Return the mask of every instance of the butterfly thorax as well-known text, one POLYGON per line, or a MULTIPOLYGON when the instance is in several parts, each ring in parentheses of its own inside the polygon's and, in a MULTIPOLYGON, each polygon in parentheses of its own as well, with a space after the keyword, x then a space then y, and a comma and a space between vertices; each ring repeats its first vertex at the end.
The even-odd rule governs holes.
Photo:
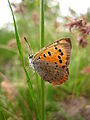
POLYGON ((34 69, 33 62, 32 57, 33 59, 33 55, 29 55, 28 57, 30 66, 34 69))

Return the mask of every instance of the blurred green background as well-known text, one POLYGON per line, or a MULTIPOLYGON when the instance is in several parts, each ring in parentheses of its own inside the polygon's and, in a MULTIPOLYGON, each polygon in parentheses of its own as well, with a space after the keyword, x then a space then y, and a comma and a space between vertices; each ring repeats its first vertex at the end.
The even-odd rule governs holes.
MULTIPOLYGON (((90 42, 90 36, 88 36, 88 40, 89 44, 85 47, 84 48, 79 45, 76 37, 76 34, 78 34, 78 31, 69 32, 68 28, 65 28, 64 24, 68 23, 67 22, 64 16, 60 16, 59 11, 59 5, 58 3, 50 7, 48 4, 50 1, 46 0, 44 4, 45 4, 45 46, 53 42, 58 39, 67 37, 71 38, 72 42, 72 50, 71 59, 69 67, 69 80, 65 83, 59 86, 52 86, 49 82, 45 82, 45 115, 46 120, 90 120, 90 46, 89 48, 90 42), (62 18, 62 22, 57 21, 57 17, 62 18)), ((34 107, 28 88, 24 71, 22 67, 16 43, 14 31, 10 29, 13 28, 13 24, 10 24, 5 27, 1 29, 0 30, 0 120, 8 119, 9 120, 35 120, 35 114, 34 107)), ((16 4, 12 3, 12 7, 14 8, 14 13, 16 17, 17 27, 18 25, 18 30, 21 42, 23 49, 24 58, 26 67, 28 71, 30 74, 31 81, 34 88, 35 94, 38 100, 38 105, 40 108, 41 102, 40 97, 41 95, 40 80, 40 78, 38 74, 31 75, 33 74, 33 72, 32 68, 29 68, 28 57, 29 50, 28 50, 25 42, 23 38, 26 36, 30 44, 34 54, 35 53, 39 50, 40 50, 40 2, 39 0, 33 1, 26 0, 19 3, 21 4, 16 4)), ((70 9, 70 14, 75 17, 76 15, 79 19, 79 17, 76 12, 70 9)), ((90 16, 89 11, 84 15, 87 17, 88 23, 89 25, 90 20, 90 16)))

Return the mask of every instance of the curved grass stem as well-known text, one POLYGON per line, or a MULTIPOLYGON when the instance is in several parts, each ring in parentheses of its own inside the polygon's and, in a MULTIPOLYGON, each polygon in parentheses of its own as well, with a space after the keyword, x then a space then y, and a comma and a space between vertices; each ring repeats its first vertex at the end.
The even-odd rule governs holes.
POLYGON ((9 0, 8 1, 9 5, 12 15, 14 23, 15 32, 17 45, 18 46, 18 50, 20 55, 21 63, 22 61, 22 66, 23 66, 26 77, 29 89, 30 96, 31 96, 33 101, 36 115, 37 120, 40 120, 39 112, 38 111, 38 107, 37 100, 35 96, 34 92, 31 81, 30 80, 29 76, 24 64, 24 61, 22 48, 20 40, 18 33, 15 19, 13 11, 10 3, 9 0))
MULTIPOLYGON (((44 46, 44 0, 41 0, 40 3, 40 36, 41 48, 45 47, 44 46)), ((42 105, 41 110, 41 120, 44 120, 45 118, 45 85, 44 80, 41 80, 41 105, 42 103, 41 107, 42 105)))

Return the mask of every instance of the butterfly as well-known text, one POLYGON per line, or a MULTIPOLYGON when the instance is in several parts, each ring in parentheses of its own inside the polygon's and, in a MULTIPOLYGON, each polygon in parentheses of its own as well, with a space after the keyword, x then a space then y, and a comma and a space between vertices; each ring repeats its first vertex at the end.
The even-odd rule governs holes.
MULTIPOLYGON (((72 45, 70 38, 65 38, 58 40, 54 42, 46 47, 42 48, 40 51, 33 55, 34 54, 29 55, 29 58, 28 56, 30 67, 31 65, 33 69, 34 67, 34 70, 38 72, 38 73, 41 77, 43 80, 48 81, 48 82, 53 84, 54 85, 59 85, 63 83, 67 80, 68 80, 69 72, 68 66, 70 62, 71 51, 72 45)), ((26 43, 27 41, 25 37, 26 43)))

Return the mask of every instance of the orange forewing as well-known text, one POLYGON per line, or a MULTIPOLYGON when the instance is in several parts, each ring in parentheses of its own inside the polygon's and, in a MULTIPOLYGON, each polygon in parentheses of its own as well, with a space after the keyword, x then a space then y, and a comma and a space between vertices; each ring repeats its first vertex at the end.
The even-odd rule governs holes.
POLYGON ((65 65, 66 61, 66 57, 67 57, 65 49, 59 45, 57 45, 57 49, 56 51, 54 46, 53 46, 45 50, 43 54, 42 52, 40 56, 42 60, 49 62, 55 63, 56 62, 60 67, 64 65, 65 65), (57 50, 61 49, 63 53, 63 56, 61 56, 59 51, 57 50), (62 61, 62 63, 59 62, 58 56, 60 56, 62 61), (51 55, 51 56, 48 55, 48 51, 50 51, 51 55), (43 55, 44 53, 46 56, 45 58, 43 55))

